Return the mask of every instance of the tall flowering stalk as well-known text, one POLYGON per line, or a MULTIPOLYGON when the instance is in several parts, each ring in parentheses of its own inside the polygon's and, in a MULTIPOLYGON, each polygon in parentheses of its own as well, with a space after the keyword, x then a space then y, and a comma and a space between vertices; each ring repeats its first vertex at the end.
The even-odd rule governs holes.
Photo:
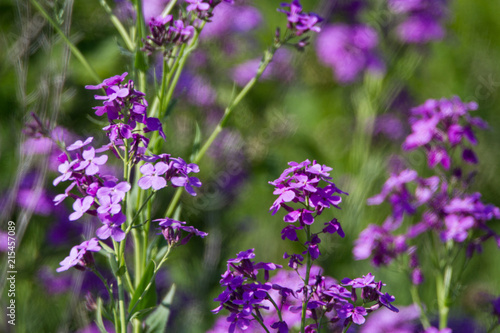
POLYGON ((253 322, 257 322, 267 333, 272 329, 281 333, 288 332, 294 328, 300 329, 300 332, 318 332, 324 327, 340 329, 345 333, 352 324, 362 325, 365 321, 365 316, 383 306, 395 312, 399 311, 391 303, 395 300, 394 296, 381 292, 384 285, 381 281, 376 282, 374 276, 370 273, 360 278, 353 279, 345 278, 339 283, 330 277, 322 275, 321 268, 312 264, 321 254, 319 246, 322 234, 336 234, 344 238, 344 233, 340 224, 336 218, 324 223, 318 231, 314 232, 315 222, 326 209, 333 207, 338 208, 342 200, 341 194, 348 195, 334 184, 329 174, 332 168, 307 160, 300 163, 291 162, 279 178, 269 184, 275 186, 274 194, 279 196, 269 210, 273 215, 281 209, 287 211, 283 221, 288 224, 281 232, 281 238, 300 243, 304 252, 290 254, 285 252, 284 259, 288 259, 288 266, 294 270, 298 278, 270 280, 270 271, 278 270, 283 267, 273 263, 253 262, 254 250, 250 249, 239 253, 237 258, 228 260, 227 269, 219 283, 226 289, 214 300, 220 302, 220 306, 213 311, 217 313, 226 308, 231 313, 227 319, 228 327, 219 327, 233 333, 236 329, 258 331, 253 322), (358 300, 358 289, 362 297, 358 300))
MULTIPOLYGON (((265 53, 255 75, 231 101, 218 125, 199 150, 194 152, 190 161, 173 157, 162 150, 162 141, 166 140, 163 124, 181 73, 189 56, 197 47, 200 33, 213 15, 213 10, 222 1, 208 0, 187 0, 183 2, 171 1, 161 16, 151 18, 148 23, 150 34, 146 37, 145 23, 141 10, 141 1, 133 1, 137 16, 133 35, 129 35, 126 29, 103 0, 101 4, 134 56, 133 80, 127 80, 128 72, 108 78, 95 85, 87 85, 86 89, 100 91, 94 98, 102 104, 94 107, 95 115, 106 119, 107 124, 103 129, 108 140, 103 146, 96 145, 93 136, 68 144, 62 140, 57 141, 62 153, 58 158, 60 175, 53 182, 54 186, 66 185, 65 191, 54 198, 54 204, 58 205, 71 198, 74 211, 68 217, 71 222, 89 217, 99 221, 100 225, 95 231, 95 236, 72 248, 68 257, 61 261, 58 273, 73 267, 82 270, 90 270, 100 278, 109 294, 109 303, 97 302, 97 323, 101 331, 105 330, 102 315, 114 323, 116 333, 126 333, 131 325, 135 333, 143 332, 150 324, 165 328, 169 313, 155 303, 155 277, 174 247, 186 244, 193 235, 203 238, 208 235, 179 219, 179 200, 183 189, 194 197, 201 182, 194 174, 200 171, 198 163, 226 124, 231 113, 259 79, 279 48, 287 44, 301 49, 306 46, 309 32, 319 32, 319 16, 303 12, 298 1, 282 6, 290 10, 281 10, 287 15, 288 25, 284 35, 277 31, 272 45, 265 53), (147 102, 145 72, 148 67, 147 56, 157 52, 161 52, 163 65, 161 81, 151 105, 147 102), (155 217, 151 202, 159 191, 164 191, 171 187, 177 190, 164 214, 155 217), (114 280, 110 282, 102 276, 102 268, 94 261, 93 252, 108 257, 114 280), (109 172, 109 163, 114 160, 121 162, 121 176, 109 172), (133 257, 129 256, 124 245, 130 241, 133 245, 133 257), (152 227, 159 232, 153 237, 150 232, 152 227), (179 8, 178 15, 169 14, 179 8)), ((72 51, 85 66, 91 68, 77 48, 70 43, 72 51)), ((173 286, 164 301, 172 301, 173 286)), ((41 133, 51 134, 48 128, 40 128, 41 133)), ((47 16, 42 7, 36 7, 47 16)))
POLYGON ((465 262, 458 272, 462 271, 466 263, 477 253, 481 252, 483 242, 493 237, 500 248, 500 236, 487 224, 491 219, 500 219, 500 209, 493 205, 482 203, 481 194, 470 190, 474 172, 467 172, 468 166, 478 164, 478 159, 472 147, 477 144, 475 128, 484 129, 488 126, 481 118, 472 116, 471 112, 477 109, 477 103, 464 103, 457 96, 450 99, 428 100, 422 105, 412 109, 410 120, 412 131, 403 144, 403 150, 408 151, 419 149, 423 150, 427 157, 428 166, 435 175, 428 177, 422 177, 413 169, 396 170, 385 183, 380 193, 368 199, 369 205, 379 205, 386 201, 391 205, 392 213, 381 226, 370 224, 360 235, 354 249, 354 256, 358 259, 370 258, 375 266, 388 265, 398 258, 404 255, 408 256, 409 266, 408 272, 412 285, 412 296, 421 309, 421 319, 425 328, 430 328, 430 323, 424 310, 429 307, 422 305, 418 294, 418 287, 426 277, 435 276, 440 330, 447 327, 449 308, 453 301, 452 292, 455 285, 459 283, 460 273, 454 273, 461 257, 465 255, 465 262), (430 257, 434 266, 434 272, 424 272, 419 259, 423 257, 430 257), (421 241, 427 241, 432 245, 428 254, 421 241))

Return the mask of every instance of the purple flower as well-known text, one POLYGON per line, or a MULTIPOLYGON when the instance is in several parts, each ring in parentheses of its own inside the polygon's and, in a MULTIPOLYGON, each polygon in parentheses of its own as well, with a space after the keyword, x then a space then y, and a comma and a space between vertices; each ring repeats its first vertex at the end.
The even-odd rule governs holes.
POLYGON ((174 158, 172 163, 171 170, 176 173, 171 177, 171 182, 174 187, 184 187, 187 192, 192 196, 196 196, 196 192, 195 192, 193 187, 200 187, 202 184, 197 177, 189 176, 191 172, 198 173, 199 169, 198 165, 191 163, 187 163, 181 158, 174 158))
POLYGON ((118 201, 119 201, 123 200, 127 192, 131 189, 131 185, 129 183, 125 182, 121 182, 117 184, 115 182, 109 181, 110 182, 105 182, 103 187, 100 187, 97 192, 97 197, 99 198, 105 196, 110 196, 113 198, 117 197, 118 201))
POLYGON ((332 68, 336 79, 343 84, 347 84, 354 81, 366 70, 373 73, 382 73, 385 71, 384 66, 375 53, 375 49, 378 44, 378 37, 376 31, 369 27, 362 25, 350 26, 343 24, 327 25, 318 37, 316 44, 316 49, 317 55, 321 63, 332 68))
POLYGON ((447 229, 441 233, 441 237, 444 242, 448 241, 452 239, 457 242, 461 242, 465 241, 468 236, 468 230, 472 228, 475 224, 474 218, 470 216, 465 217, 461 217, 454 214, 445 216, 445 224, 447 229))
POLYGON ((87 196, 84 198, 80 198, 76 199, 73 205, 74 212, 69 216, 69 220, 72 221, 79 219, 86 211, 90 209, 90 208, 94 202, 94 198, 91 196, 87 196))
POLYGON ((95 86, 91 85, 87 85, 86 84, 85 89, 96 90, 106 87, 116 85, 122 82, 128 74, 129 73, 125 72, 121 75, 117 75, 106 79, 100 84, 95 86))
POLYGON ((361 333, 412 333, 416 332, 416 326, 413 322, 419 318, 420 314, 420 308, 416 305, 410 305, 410 306, 401 308, 399 313, 395 313, 387 309, 383 308, 370 315, 365 323, 361 328, 361 333))
POLYGON ((99 170, 99 166, 104 165, 109 157, 104 155, 95 158, 95 149, 92 147, 83 152, 82 156, 84 160, 80 162, 79 166, 75 168, 75 171, 79 171, 85 169, 85 173, 90 176, 96 174, 99 170))
POLYGON ((106 195, 99 197, 99 199, 100 207, 96 210, 100 214, 104 214, 108 213, 115 214, 119 213, 121 211, 121 207, 120 203, 121 199, 120 197, 114 196, 112 197, 108 195, 106 195))
POLYGON ((121 242, 125 237, 125 232, 121 229, 121 225, 126 221, 126 217, 123 213, 119 212, 112 216, 108 214, 102 214, 98 215, 100 220, 103 222, 103 226, 96 230, 96 235, 101 239, 106 239, 110 237, 117 242, 121 242))
POLYGON ((85 241, 79 245, 73 247, 70 252, 70 255, 60 262, 61 267, 57 268, 56 271, 59 272, 67 270, 72 267, 82 270, 93 265, 93 258, 91 252, 97 252, 101 249, 96 238, 92 238, 91 240, 85 241))
POLYGON ((326 228, 325 226, 323 229, 323 233, 327 233, 332 234, 337 233, 340 237, 344 238, 345 234, 340 224, 336 218, 335 218, 329 222, 325 223, 326 228))
POLYGON ((168 169, 168 165, 162 162, 158 162, 155 166, 149 163, 144 164, 140 169, 141 172, 144 176, 138 180, 138 186, 145 190, 151 187, 155 190, 158 190, 162 188, 166 187, 167 183, 165 178, 160 176, 166 173, 168 169))
POLYGON ((391 303, 395 301, 395 297, 387 293, 383 294, 381 293, 379 298, 379 302, 390 310, 394 312, 399 312, 399 310, 391 304, 391 303))
POLYGON ((349 303, 342 305, 342 308, 337 311, 339 317, 343 319, 351 318, 351 319, 354 323, 358 325, 362 325, 365 321, 364 315, 365 317, 367 313, 367 312, 365 308, 360 306, 356 307, 349 303))
POLYGON ((89 144, 93 141, 93 137, 89 137, 83 142, 80 140, 78 140, 66 148, 66 150, 71 151, 79 149, 89 144))
POLYGON ((207 3, 203 2, 203 0, 184 0, 189 4, 186 9, 188 11, 196 11, 194 10, 201 11, 206 11, 210 9, 210 5, 207 3))
POLYGON ((72 167, 78 162, 76 161, 71 161, 73 162, 66 161, 58 166, 58 170, 61 174, 61 176, 60 176, 55 179, 54 178, 53 185, 55 186, 59 184, 59 183, 67 180, 71 177, 73 170, 72 172, 72 167))
POLYGON ((348 278, 343 279, 342 282, 345 285, 349 285, 353 287, 354 288, 361 288, 368 287, 375 288, 378 286, 377 285, 374 281, 374 276, 370 273, 368 273, 365 277, 363 274, 363 277, 352 280, 348 278))
POLYGON ((162 128, 162 125, 159 119, 157 118, 152 117, 148 117, 146 120, 146 127, 145 131, 146 133, 152 131, 158 131, 159 135, 165 140, 166 140, 166 136, 162 128))

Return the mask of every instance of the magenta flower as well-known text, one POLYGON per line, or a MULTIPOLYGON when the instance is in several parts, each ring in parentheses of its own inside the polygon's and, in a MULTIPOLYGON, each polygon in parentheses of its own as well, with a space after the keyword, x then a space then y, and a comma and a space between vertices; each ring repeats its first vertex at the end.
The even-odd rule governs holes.
POLYGON ((210 5, 207 3, 203 2, 203 0, 187 0, 185 1, 191 5, 188 5, 186 9, 188 11, 192 11, 196 10, 201 11, 207 11, 210 9, 210 5))
POLYGON ((95 86, 91 85, 87 85, 86 84, 85 89, 93 90, 96 90, 114 85, 116 85, 122 82, 128 74, 129 73, 125 72, 121 75, 117 75, 106 79, 100 84, 95 86))
POLYGON ((340 318, 345 319, 351 318, 352 322, 353 322, 358 325, 362 325, 365 321, 364 315, 365 317, 367 314, 367 312, 365 308, 360 306, 356 307, 349 303, 342 305, 342 308, 337 311, 337 313, 340 318))
POLYGON ((109 196, 113 198, 118 198, 118 201, 122 201, 126 194, 131 188, 131 186, 129 183, 125 182, 121 182, 117 184, 114 182, 105 182, 103 187, 99 188, 97 192, 97 197, 100 198, 104 196, 109 196))
POLYGON ((80 198, 76 199, 73 205, 74 212, 69 216, 69 220, 72 221, 79 219, 85 212, 89 210, 92 205, 95 199, 91 196, 87 196, 84 198, 80 198))
POLYGON ((99 197, 99 199, 100 207, 96 210, 100 214, 104 214, 108 213, 115 214, 119 213, 121 210, 121 206, 120 204, 121 198, 117 196, 112 197, 108 195, 107 195, 99 197))
POLYGON ((60 176, 55 179, 54 178, 53 185, 55 186, 59 184, 61 182, 68 180, 71 176, 73 171, 72 168, 77 162, 78 161, 72 161, 71 163, 68 161, 63 162, 65 163, 58 165, 58 170, 61 174, 61 176, 60 176))
POLYGON ((457 242, 461 242, 465 241, 468 236, 468 230, 474 226, 475 222, 474 218, 470 216, 465 217, 461 217, 454 214, 445 216, 445 224, 447 229, 441 233, 441 237, 443 241, 447 241, 452 239, 457 242))
POLYGON ((79 166, 74 171, 79 171, 85 169, 85 173, 90 176, 96 174, 99 170, 99 166, 105 164, 109 156, 103 155, 95 158, 95 149, 92 147, 83 152, 81 156, 85 159, 80 162, 79 166))
POLYGON ((60 262, 61 267, 56 269, 57 272, 61 272, 67 270, 72 267, 82 270, 93 265, 93 255, 89 252, 98 252, 101 248, 96 238, 92 238, 91 240, 85 241, 79 245, 73 247, 70 252, 70 255, 60 262))
POLYGON ((80 140, 75 141, 75 142, 66 148, 66 150, 71 151, 79 149, 91 143, 93 139, 93 137, 89 137, 83 142, 80 140))
POLYGON ((126 221, 126 216, 120 212, 112 216, 108 214, 99 215, 100 220, 103 222, 103 226, 96 230, 96 235, 101 239, 107 239, 110 237, 117 242, 121 242, 125 237, 125 232, 121 229, 121 225, 126 221))
POLYGON ((149 163, 144 164, 140 169, 141 172, 144 176, 138 180, 138 186, 145 190, 151 187, 155 190, 158 190, 162 188, 166 187, 167 183, 165 178, 160 176, 166 173, 168 169, 168 165, 162 162, 158 162, 155 166, 149 163))

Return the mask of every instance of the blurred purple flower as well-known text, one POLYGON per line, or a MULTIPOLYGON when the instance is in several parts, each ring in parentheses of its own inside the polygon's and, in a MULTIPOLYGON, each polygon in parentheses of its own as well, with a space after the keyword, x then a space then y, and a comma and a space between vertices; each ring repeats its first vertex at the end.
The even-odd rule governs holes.
POLYGON ((420 308, 416 305, 412 305, 400 308, 400 312, 396 313, 385 308, 383 308, 370 315, 360 330, 361 333, 412 333, 416 332, 416 326, 415 321, 420 317, 420 308))
POLYGON ((359 25, 334 24, 325 26, 321 34, 318 35, 316 46, 317 55, 319 59, 323 64, 332 68, 336 79, 339 83, 346 84, 350 83, 356 80, 364 70, 374 73, 379 74, 385 73, 385 67, 376 54, 375 49, 378 44, 378 39, 377 32, 369 26, 359 25))

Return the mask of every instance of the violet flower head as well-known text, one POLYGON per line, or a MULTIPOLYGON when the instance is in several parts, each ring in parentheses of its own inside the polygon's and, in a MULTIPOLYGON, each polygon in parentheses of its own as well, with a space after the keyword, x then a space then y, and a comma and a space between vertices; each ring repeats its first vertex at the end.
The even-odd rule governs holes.
POLYGON ((115 242, 120 242, 126 237, 125 232, 121 229, 121 225, 126 221, 126 217, 123 213, 119 212, 113 215, 105 214, 98 214, 99 218, 104 225, 96 230, 96 235, 101 239, 108 239, 110 236, 115 242))
POLYGON ((326 26, 318 37, 316 44, 316 49, 317 55, 321 63, 333 69, 334 76, 339 83, 344 84, 348 84, 354 82, 365 70, 374 74, 383 74, 385 71, 385 66, 376 54, 376 48, 378 44, 378 38, 377 33, 373 28, 363 25, 355 25, 351 26, 344 24, 335 24, 326 26))
POLYGON ((148 189, 152 187, 156 191, 167 186, 166 178, 161 176, 166 173, 168 169, 168 165, 162 162, 158 162, 155 166, 149 163, 144 164, 140 169, 141 172, 144 176, 138 180, 138 186, 144 190, 148 189))
POLYGON ((450 99, 432 100, 427 100, 424 104, 414 108, 411 111, 410 123, 412 128, 412 133, 408 136, 403 144, 403 149, 409 151, 421 147, 427 151, 429 167, 433 168, 440 164, 444 169, 449 170, 451 163, 451 155, 448 149, 448 145, 452 148, 457 147, 462 150, 462 157, 464 161, 471 164, 475 164, 478 162, 475 154, 468 144, 473 145, 477 144, 477 140, 473 131, 473 127, 486 128, 487 124, 481 119, 470 115, 470 111, 476 111, 478 107, 476 102, 464 103, 456 96, 450 99))
POLYGON ((93 137, 89 137, 83 142, 80 140, 78 140, 66 148, 69 151, 71 151, 79 149, 89 144, 93 141, 93 137))
POLYGON ((208 3, 202 1, 204 0, 184 0, 189 4, 186 8, 187 11, 208 11, 210 8, 210 4, 208 3))
POLYGON ((288 223, 299 221, 301 225, 311 225, 314 221, 313 213, 319 216, 324 209, 332 206, 338 208, 338 204, 342 201, 338 194, 348 194, 339 189, 332 183, 329 174, 330 168, 324 165, 320 165, 315 161, 311 162, 307 160, 301 163, 289 162, 291 167, 285 170, 279 178, 274 181, 269 183, 275 186, 274 194, 279 196, 271 206, 270 211, 274 215, 281 207, 289 212, 284 219, 288 223), (291 203, 307 203, 312 210, 304 209, 300 209, 296 210, 288 205, 291 203), (320 187, 321 180, 327 184, 325 187, 320 187))
POLYGON ((76 199, 73 205, 74 212, 69 216, 69 220, 72 221, 76 220, 83 216, 84 213, 88 211, 94 202, 94 198, 91 196, 87 196, 84 198, 80 198, 76 199))
POLYGON ((105 164, 108 159, 108 156, 104 155, 97 157, 95 155, 95 149, 91 147, 82 153, 83 161, 80 161, 79 165, 74 169, 76 171, 85 170, 85 173, 90 176, 95 174, 99 171, 99 167, 105 164))
POLYGON ((57 272, 61 272, 67 270, 72 267, 74 267, 80 270, 85 270, 86 267, 90 267, 94 264, 93 257, 91 252, 97 252, 101 250, 101 248, 96 238, 92 238, 92 239, 85 241, 79 245, 73 247, 70 252, 70 255, 60 262, 61 267, 56 269, 57 272))
POLYGON ((298 0, 293 0, 290 4, 285 3, 281 4, 281 7, 288 8, 289 12, 283 9, 278 9, 279 12, 286 14, 288 23, 287 24, 287 28, 291 30, 296 36, 299 36, 306 33, 310 31, 319 32, 322 30, 316 25, 323 20, 317 15, 313 13, 306 13, 302 11, 303 9, 301 5, 298 0))
POLYGON ((112 181, 108 181, 103 184, 104 186, 100 187, 97 192, 97 197, 99 198, 105 196, 109 196, 113 198, 115 197, 120 200, 117 201, 123 200, 127 192, 131 189, 131 185, 129 183, 125 182, 121 182, 117 184, 116 183, 112 181))
POLYGON ((445 35, 445 31, 442 25, 446 9, 446 0, 388 0, 390 10, 399 16, 401 21, 396 28, 396 34, 401 41, 408 43, 415 43, 420 44, 443 39, 445 35))
POLYGON ((367 314, 367 312, 365 308, 360 306, 356 307, 349 303, 345 304, 343 304, 341 308, 337 311, 339 317, 343 319, 348 319, 355 323, 355 324, 360 325, 364 324, 366 319, 364 318, 367 314))
POLYGON ((180 158, 172 158, 169 170, 167 174, 171 182, 174 187, 184 187, 187 192, 192 196, 196 196, 196 192, 194 191, 194 187, 201 187, 202 183, 197 177, 191 176, 188 174, 193 173, 197 173, 200 171, 199 166, 193 163, 188 163, 179 157, 180 158))

